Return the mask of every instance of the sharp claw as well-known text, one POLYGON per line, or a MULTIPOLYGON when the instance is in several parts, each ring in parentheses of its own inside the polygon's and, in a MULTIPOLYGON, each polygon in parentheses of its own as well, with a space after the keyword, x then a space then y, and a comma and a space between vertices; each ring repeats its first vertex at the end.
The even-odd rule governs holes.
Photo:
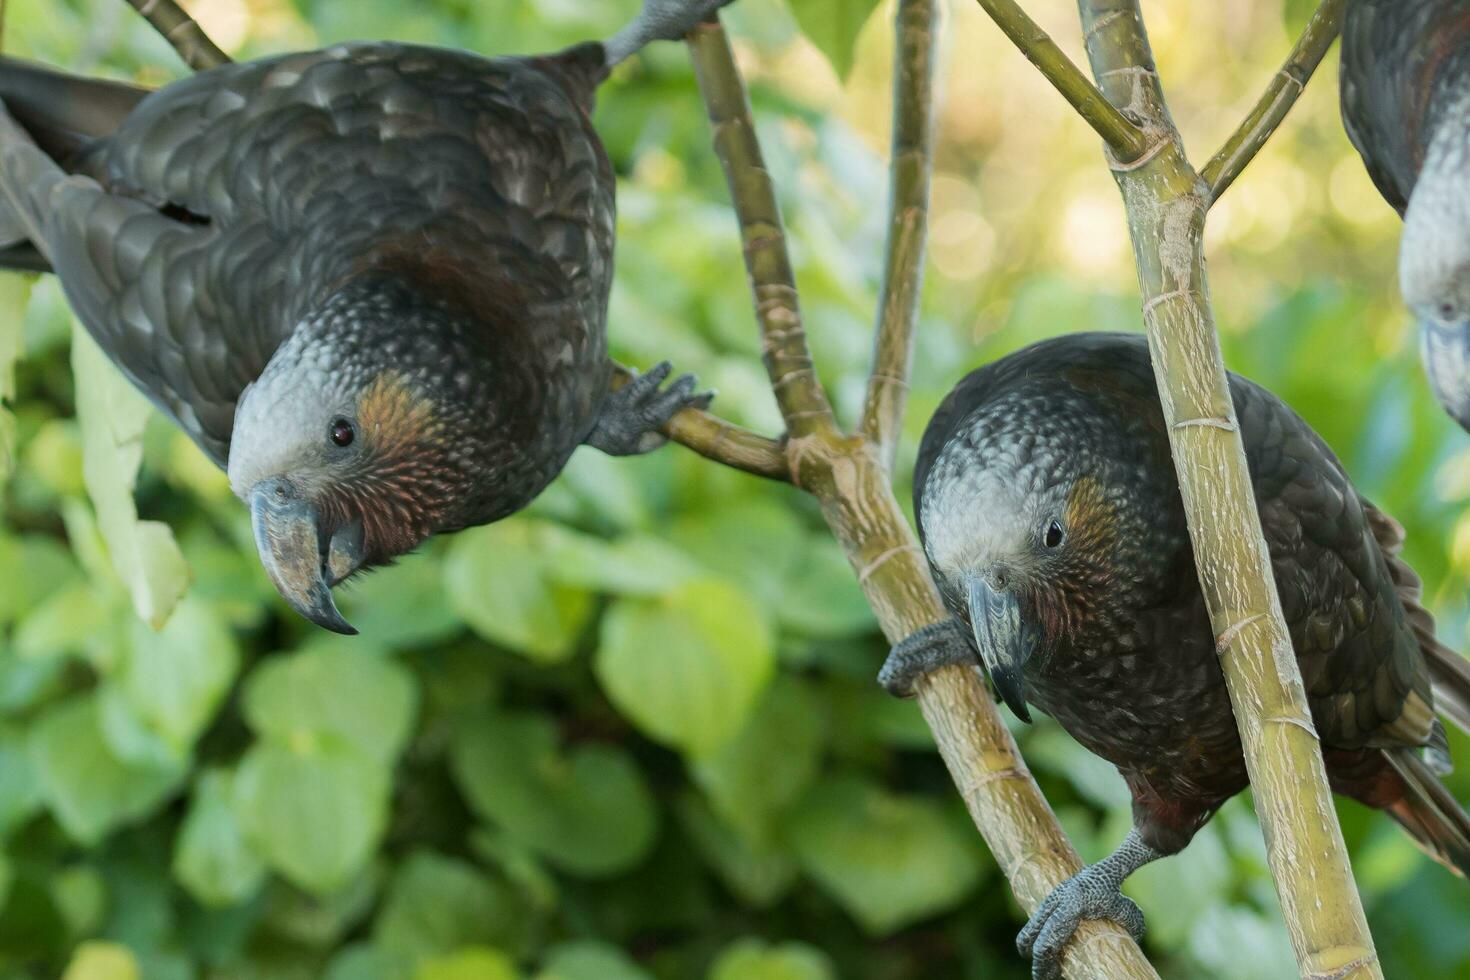
POLYGON ((672 373, 672 364, 668 361, 661 361, 652 367, 643 377, 650 387, 658 387, 672 373))

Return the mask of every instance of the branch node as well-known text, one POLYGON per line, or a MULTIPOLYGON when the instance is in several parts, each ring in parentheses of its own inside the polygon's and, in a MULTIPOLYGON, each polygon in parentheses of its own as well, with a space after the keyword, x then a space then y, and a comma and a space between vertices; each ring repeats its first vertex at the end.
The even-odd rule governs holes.
POLYGON ((1293 726, 1305 731, 1315 740, 1320 742, 1319 734, 1310 720, 1294 716, 1280 715, 1264 716, 1259 720, 1263 726, 1271 724, 1293 726))
POLYGON ((1180 420, 1175 422, 1173 427, 1177 430, 1198 427, 1206 427, 1234 433, 1238 428, 1237 423, 1232 419, 1224 417, 1202 417, 1200 418, 1180 420))
POLYGON ((859 583, 865 583, 880 568, 894 557, 907 552, 918 553, 922 555, 922 551, 916 543, 911 542, 887 549, 858 571, 859 583))
POLYGON ((1252 624, 1265 619, 1265 614, 1254 614, 1231 625, 1217 636, 1216 643, 1217 653, 1223 655, 1242 631, 1252 624))

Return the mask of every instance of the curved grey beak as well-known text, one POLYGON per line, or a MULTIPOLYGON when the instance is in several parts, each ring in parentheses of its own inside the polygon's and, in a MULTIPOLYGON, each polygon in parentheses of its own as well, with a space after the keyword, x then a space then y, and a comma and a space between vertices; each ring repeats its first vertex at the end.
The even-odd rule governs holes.
POLYGON ((989 678, 1000 697, 1021 720, 1029 724, 1032 720, 1025 699, 1025 685, 1022 672, 1035 647, 1034 633, 1023 626, 1019 600, 1012 592, 994 589, 981 575, 969 579, 967 601, 974 639, 989 678))
POLYGON ((253 530, 260 559, 267 574, 282 597, 302 616, 325 629, 352 636, 358 632, 338 612, 330 587, 350 575, 362 561, 362 527, 356 524, 326 540, 316 508, 282 479, 270 479, 254 487, 250 496, 253 530))
POLYGON ((1435 395, 1447 413, 1470 432, 1470 326, 1463 324, 1445 324, 1422 318, 1420 322, 1421 334, 1421 357, 1435 395))

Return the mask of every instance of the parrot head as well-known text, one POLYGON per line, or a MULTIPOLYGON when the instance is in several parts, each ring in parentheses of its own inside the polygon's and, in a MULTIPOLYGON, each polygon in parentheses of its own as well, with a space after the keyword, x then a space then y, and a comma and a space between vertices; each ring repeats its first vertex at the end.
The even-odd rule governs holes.
POLYGON ((1133 506, 1155 488, 1141 484, 1143 469, 1129 464, 1124 440, 1082 402, 1030 397, 996 401, 943 449, 924 485, 919 508, 926 552, 947 605, 972 628, 975 645, 996 692, 1022 721, 1031 721, 1026 702, 1026 674, 1043 669, 1052 651, 1110 608, 1126 608, 1126 591, 1135 585, 1116 572, 1129 548, 1146 547, 1150 532, 1141 516, 1149 508, 1133 506))
POLYGON ((484 406, 483 381, 471 367, 485 358, 475 347, 471 325, 453 311, 392 282, 368 279, 341 290, 304 319, 243 394, 236 409, 227 467, 232 491, 250 507, 255 541, 264 569, 283 598, 306 619, 339 633, 355 633, 334 604, 331 588, 361 570, 388 563, 436 533, 480 522, 467 516, 463 504, 485 462, 487 447, 476 409, 484 406))
POLYGON ((1399 274, 1402 296, 1419 323, 1421 356, 1430 384, 1442 407, 1464 428, 1470 431, 1470 190, 1465 173, 1469 159, 1464 148, 1447 147, 1437 138, 1405 212, 1404 232, 1400 247, 1399 274))

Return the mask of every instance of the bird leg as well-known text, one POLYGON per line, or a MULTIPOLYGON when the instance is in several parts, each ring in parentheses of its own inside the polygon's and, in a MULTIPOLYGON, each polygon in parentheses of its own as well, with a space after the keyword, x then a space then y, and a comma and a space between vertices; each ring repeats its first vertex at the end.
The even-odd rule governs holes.
POLYGON ((680 375, 666 390, 660 388, 672 371, 670 362, 661 362, 644 374, 635 376, 633 380, 607 396, 595 425, 585 442, 610 455, 621 456, 642 454, 661 447, 669 440, 660 430, 677 413, 687 408, 705 409, 714 397, 712 392, 695 392, 696 379, 691 374, 680 375))
POLYGON ((1033 980, 1053 980, 1060 977, 1063 950, 1082 921, 1089 919, 1110 919, 1126 929, 1137 942, 1144 933, 1144 917, 1137 905, 1121 893, 1121 883, 1138 868, 1166 855, 1144 841, 1135 827, 1110 856, 1083 869, 1054 890, 1035 911, 1017 938, 1017 947, 1022 956, 1031 956, 1033 961, 1033 980))
POLYGON ((893 647, 878 676, 878 682, 891 694, 901 697, 911 696, 916 681, 922 676, 947 665, 980 665, 969 630, 958 618, 951 618, 919 629, 893 647))
POLYGON ((603 43, 607 65, 610 69, 655 40, 681 40, 700 24, 713 17, 717 11, 732 0, 644 0, 643 7, 635 20, 603 43))

